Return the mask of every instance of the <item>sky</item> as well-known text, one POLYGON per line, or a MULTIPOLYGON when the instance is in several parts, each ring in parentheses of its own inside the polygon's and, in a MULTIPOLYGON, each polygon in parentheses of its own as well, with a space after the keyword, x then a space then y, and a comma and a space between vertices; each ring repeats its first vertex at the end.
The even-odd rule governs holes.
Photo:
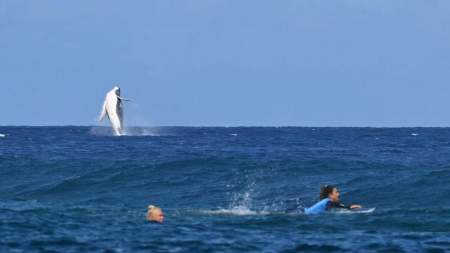
POLYGON ((121 87, 122 95, 134 101, 125 105, 125 123, 131 125, 166 126, 368 126, 374 127, 450 126, 450 1, 442 0, 334 0, 272 0, 196 0, 126 1, 104 0, 50 1, 0 0, 0 125, 95 125, 106 92, 116 85, 121 87))

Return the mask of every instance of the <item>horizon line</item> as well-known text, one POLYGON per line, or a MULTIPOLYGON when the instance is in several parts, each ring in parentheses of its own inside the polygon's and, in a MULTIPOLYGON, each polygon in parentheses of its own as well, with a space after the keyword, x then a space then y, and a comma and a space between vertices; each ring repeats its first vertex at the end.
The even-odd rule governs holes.
MULTIPOLYGON (((161 125, 147 126, 133 125, 125 127, 125 128, 173 128, 177 127, 184 128, 450 128, 450 126, 344 126, 312 126, 290 125, 229 125, 161 125)), ((89 127, 110 128, 110 126, 86 125, 76 125, 68 124, 66 125, 0 125, 0 127, 27 127, 31 128, 36 127, 36 128, 53 127, 89 127)))

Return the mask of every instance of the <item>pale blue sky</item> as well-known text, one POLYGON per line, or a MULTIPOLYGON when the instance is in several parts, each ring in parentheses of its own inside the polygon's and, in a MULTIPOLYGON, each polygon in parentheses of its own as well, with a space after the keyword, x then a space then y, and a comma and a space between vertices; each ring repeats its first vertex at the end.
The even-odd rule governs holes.
POLYGON ((137 104, 128 104, 128 123, 155 125, 234 126, 239 125, 290 126, 450 126, 450 1, 374 0, 247 1, 243 0, 179 1, 98 1, 94 0, 68 1, 40 1, 0 0, 0 80, 1 94, 0 125, 93 125, 100 111, 104 95, 116 83, 121 86, 123 95, 133 99, 137 104))

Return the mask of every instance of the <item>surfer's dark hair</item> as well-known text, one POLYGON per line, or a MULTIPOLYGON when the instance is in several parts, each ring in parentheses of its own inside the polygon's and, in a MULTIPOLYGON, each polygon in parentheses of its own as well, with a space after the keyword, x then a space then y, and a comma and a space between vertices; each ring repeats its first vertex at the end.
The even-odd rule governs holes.
POLYGON ((336 190, 336 186, 332 185, 325 185, 321 187, 320 192, 319 199, 321 200, 327 198, 328 198, 329 194, 331 194, 332 193, 335 188, 336 190))

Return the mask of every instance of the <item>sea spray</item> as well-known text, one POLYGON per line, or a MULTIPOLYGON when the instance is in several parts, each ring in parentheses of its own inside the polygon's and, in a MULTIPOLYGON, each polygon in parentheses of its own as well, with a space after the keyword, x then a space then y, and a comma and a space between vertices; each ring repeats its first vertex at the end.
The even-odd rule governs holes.
POLYGON ((147 127, 133 126, 129 126, 131 127, 126 127, 124 131, 124 135, 129 136, 160 136, 159 129, 158 127, 147 127))

